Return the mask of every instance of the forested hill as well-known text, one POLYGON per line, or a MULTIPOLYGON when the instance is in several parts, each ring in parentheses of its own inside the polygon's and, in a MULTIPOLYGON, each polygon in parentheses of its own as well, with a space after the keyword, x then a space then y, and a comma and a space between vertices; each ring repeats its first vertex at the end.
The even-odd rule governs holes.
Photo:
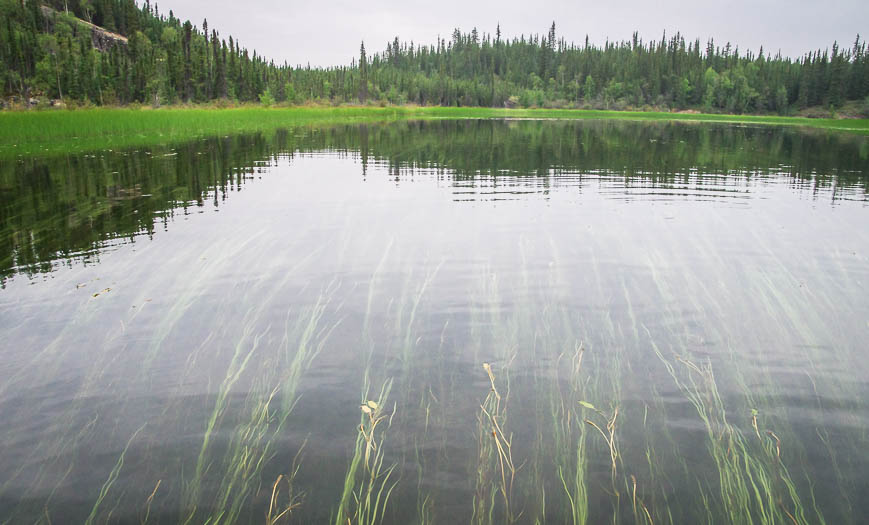
POLYGON ((308 101, 335 103, 412 103, 430 105, 557 107, 696 109, 734 113, 790 113, 809 107, 840 108, 850 100, 869 114, 869 52, 859 36, 850 47, 833 44, 829 50, 810 51, 799 60, 712 42, 688 41, 678 34, 645 43, 638 38, 596 46, 586 40, 577 45, 557 35, 555 22, 546 34, 503 38, 499 26, 493 34, 455 31, 450 39, 426 45, 393 41, 382 52, 368 55, 363 44, 358 58, 348 65, 326 68, 279 65, 241 47, 232 37, 225 38, 203 21, 200 28, 164 13, 147 1, 141 7, 132 0, 0 0, 0 78, 5 99, 103 104, 206 102, 217 100, 301 103, 308 101))

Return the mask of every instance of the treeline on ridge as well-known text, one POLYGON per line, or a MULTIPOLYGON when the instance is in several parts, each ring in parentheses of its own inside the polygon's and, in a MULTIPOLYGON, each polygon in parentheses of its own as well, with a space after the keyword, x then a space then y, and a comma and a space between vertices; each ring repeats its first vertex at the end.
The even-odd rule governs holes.
POLYGON ((454 31, 451 37, 427 46, 393 40, 382 53, 367 54, 363 43, 358 57, 350 65, 317 68, 277 64, 241 46, 233 37, 224 38, 204 21, 200 28, 161 11, 148 0, 140 6, 133 0, 0 0, 0 80, 4 96, 27 102, 34 97, 97 105, 200 103, 216 101, 279 103, 375 103, 499 107, 577 107, 613 109, 698 109, 734 113, 790 113, 810 107, 841 108, 850 100, 869 115, 869 50, 859 36, 848 49, 834 43, 831 50, 811 51, 798 60, 713 43, 688 42, 679 34, 644 43, 635 32, 631 40, 594 45, 587 40, 577 45, 557 36, 554 22, 546 34, 503 38, 499 25, 494 34, 454 31))

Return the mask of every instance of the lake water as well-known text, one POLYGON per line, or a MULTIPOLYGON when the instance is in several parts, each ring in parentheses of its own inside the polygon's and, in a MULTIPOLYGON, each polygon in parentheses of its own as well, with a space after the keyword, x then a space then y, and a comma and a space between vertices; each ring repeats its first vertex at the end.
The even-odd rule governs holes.
POLYGON ((465 120, 311 127, 126 151, 0 160, 0 523, 466 523, 861 523, 869 511, 869 138, 793 128, 676 123, 465 120))

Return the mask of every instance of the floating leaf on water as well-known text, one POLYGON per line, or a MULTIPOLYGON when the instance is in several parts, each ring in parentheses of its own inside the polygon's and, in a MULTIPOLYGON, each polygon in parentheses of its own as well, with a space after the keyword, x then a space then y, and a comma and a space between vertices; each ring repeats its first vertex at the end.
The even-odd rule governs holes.
POLYGON ((363 413, 367 414, 371 414, 372 412, 371 408, 367 405, 361 405, 361 407, 360 407, 363 413))
POLYGON ((592 404, 585 401, 579 401, 579 404, 586 408, 593 410, 598 410, 592 404))
POLYGON ((377 410, 378 408, 378 404, 374 401, 370 400, 366 402, 366 403, 369 408, 373 410, 377 410))

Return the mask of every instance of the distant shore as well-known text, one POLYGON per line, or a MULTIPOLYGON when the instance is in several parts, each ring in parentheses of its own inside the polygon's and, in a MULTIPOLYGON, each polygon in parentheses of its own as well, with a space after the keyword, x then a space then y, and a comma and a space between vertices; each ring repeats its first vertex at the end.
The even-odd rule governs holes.
POLYGON ((563 109, 511 109, 468 107, 372 106, 316 106, 266 107, 259 105, 247 105, 228 108, 205 107, 123 108, 100 108, 71 110, 13 111, 0 112, 0 156, 6 157, 22 155, 72 153, 103 149, 154 145, 208 136, 272 130, 296 125, 426 119, 501 118, 530 119, 589 119, 685 121, 798 126, 869 135, 869 119, 846 119, 745 115, 709 114, 693 112, 658 112, 563 109))

